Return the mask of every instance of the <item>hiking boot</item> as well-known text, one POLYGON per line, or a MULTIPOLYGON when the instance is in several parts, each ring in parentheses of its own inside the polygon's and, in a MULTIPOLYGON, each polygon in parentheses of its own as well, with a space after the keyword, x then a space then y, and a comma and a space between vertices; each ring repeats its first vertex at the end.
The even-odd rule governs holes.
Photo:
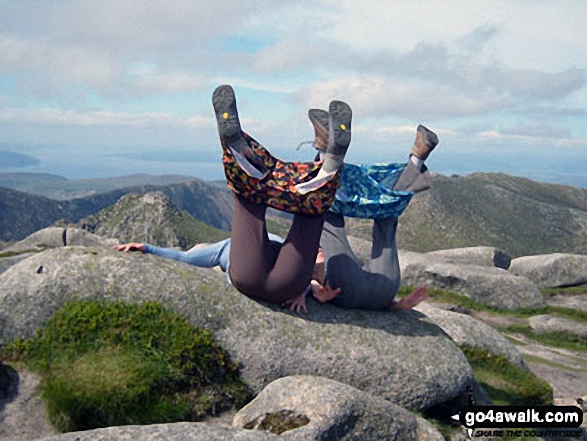
POLYGON ((331 101, 329 108, 329 134, 328 143, 326 149, 326 154, 342 157, 345 155, 351 140, 351 126, 352 112, 349 105, 341 101, 331 101))
POLYGON ((436 134, 422 125, 417 126, 417 132, 415 141, 412 149, 411 154, 424 161, 428 158, 429 155, 438 143, 438 138, 436 134))
POLYGON ((215 89, 212 98, 213 106, 215 111, 219 134, 222 141, 232 150, 239 165, 249 176, 260 178, 267 173, 261 158, 256 155, 251 149, 242 133, 238 115, 235 94, 233 88, 228 85, 222 85, 215 89))
POLYGON ((320 109, 310 109, 308 112, 308 116, 314 128, 315 134, 315 139, 313 144, 316 149, 320 151, 325 151, 327 146, 328 140, 329 116, 328 112, 320 109))
POLYGON ((242 138, 240 122, 239 121, 234 90, 228 85, 222 85, 215 89, 212 96, 213 107, 215 111, 219 134, 222 140, 230 143, 234 143, 242 138))

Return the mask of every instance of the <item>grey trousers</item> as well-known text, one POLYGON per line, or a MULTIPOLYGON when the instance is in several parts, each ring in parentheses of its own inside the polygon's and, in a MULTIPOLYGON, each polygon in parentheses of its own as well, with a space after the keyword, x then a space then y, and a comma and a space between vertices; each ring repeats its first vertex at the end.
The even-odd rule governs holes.
MULTIPOLYGON (((326 273, 328 282, 333 289, 341 288, 340 294, 331 301, 334 305, 354 308, 369 309, 379 309, 388 308, 392 303, 399 289, 401 278, 396 241, 397 218, 377 219, 373 223, 371 259, 365 266, 361 266, 348 241, 345 230, 344 216, 328 212, 325 216, 325 221, 320 242, 325 258, 326 273)), ((395 184, 394 189, 408 191, 415 193, 426 190, 430 187, 430 175, 425 167, 421 170, 410 161, 395 184)))

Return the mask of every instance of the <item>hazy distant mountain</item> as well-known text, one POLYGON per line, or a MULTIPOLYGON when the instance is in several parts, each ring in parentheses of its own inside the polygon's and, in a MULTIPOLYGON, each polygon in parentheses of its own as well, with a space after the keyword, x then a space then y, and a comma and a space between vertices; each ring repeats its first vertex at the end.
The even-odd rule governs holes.
POLYGON ((20 153, 13 152, 7 151, 0 151, 0 168, 17 168, 35 165, 37 165, 41 162, 38 159, 32 156, 20 153))
POLYGON ((64 201, 60 201, 0 187, 0 240, 10 241, 22 239, 32 233, 53 224, 60 219, 68 223, 75 223, 84 218, 115 204, 123 196, 130 193, 143 194, 154 191, 161 191, 169 197, 177 209, 186 211, 196 219, 216 228, 228 231, 231 225, 232 213, 232 197, 227 189, 208 184, 200 180, 193 180, 186 183, 163 186, 147 186, 123 188, 91 196, 64 201))
POLYGON ((231 233, 219 230, 193 218, 189 213, 177 210, 169 198, 163 192, 152 192, 145 195, 129 194, 124 196, 112 206, 79 221, 78 226, 103 237, 115 238, 123 242, 145 242, 164 247, 179 247, 187 250, 196 244, 204 242, 215 242, 227 238, 231 233))
MULTIPOLYGON (((587 189, 536 182, 523 178, 499 174, 476 173, 462 177, 447 177, 434 174, 432 188, 428 191, 415 196, 404 214, 400 218, 398 230, 398 246, 403 249, 423 252, 449 248, 486 245, 500 248, 514 256, 531 255, 544 253, 565 252, 587 254, 587 189)), ((350 234, 370 239, 371 231, 370 222, 352 219, 347 222, 350 234)))
POLYGON ((38 196, 18 191, 0 187, 0 240, 7 241, 11 241, 20 240, 38 230, 48 226, 57 220, 63 218, 65 214, 64 205, 59 202, 42 196, 38 196))
POLYGON ((0 173, 0 186, 58 200, 67 200, 102 193, 121 188, 150 185, 161 186, 185 182, 195 179, 194 177, 179 175, 157 175, 137 174, 106 178, 82 179, 68 179, 59 175, 36 173, 0 173))

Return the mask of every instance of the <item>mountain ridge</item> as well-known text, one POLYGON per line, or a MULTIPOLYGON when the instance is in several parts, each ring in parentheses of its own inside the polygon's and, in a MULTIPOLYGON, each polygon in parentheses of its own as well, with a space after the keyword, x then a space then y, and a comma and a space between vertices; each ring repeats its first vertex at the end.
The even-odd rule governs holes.
MULTIPOLYGON (((513 257, 519 256, 560 252, 587 254, 587 188, 545 183, 499 173, 474 173, 464 176, 433 175, 431 191, 416 195, 400 219, 398 230, 398 246, 403 249, 421 252, 472 246, 492 246, 502 249, 513 257)), ((122 188, 81 198, 61 201, 0 188, 0 240, 7 241, 18 240, 61 219, 73 223, 113 205, 123 196, 130 193, 144 194, 156 190, 166 194, 178 210, 187 212, 197 220, 224 231, 230 231, 232 212, 232 197, 227 188, 216 183, 194 179, 188 182, 159 186, 143 186, 122 188)), ((371 222, 363 220, 347 219, 348 234, 367 239, 371 237, 371 222)), ((278 228, 279 235, 287 232, 289 220, 270 216, 269 222, 278 228)))

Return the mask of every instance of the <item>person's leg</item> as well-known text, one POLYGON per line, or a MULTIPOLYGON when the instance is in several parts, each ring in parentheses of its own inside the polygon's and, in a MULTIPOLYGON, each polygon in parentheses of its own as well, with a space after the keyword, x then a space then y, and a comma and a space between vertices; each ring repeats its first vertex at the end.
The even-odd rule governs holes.
POLYGON ((430 174, 425 165, 420 166, 415 164, 410 160, 393 186, 393 190, 398 191, 405 191, 413 194, 424 191, 429 189, 431 185, 430 174))
POLYGON ((366 269, 371 273, 384 276, 375 280, 380 284, 373 289, 386 296, 386 300, 391 304, 400 287, 401 277, 396 240, 396 234, 398 218, 375 219, 374 222, 372 236, 372 246, 371 259, 366 269))
POLYGON ((416 136, 409 159, 408 163, 405 169, 401 174, 393 187, 394 190, 407 191, 414 193, 424 191, 429 189, 431 184, 430 175, 427 168, 424 164, 424 162, 438 143, 438 138, 436 134, 420 124, 417 129, 416 136))
POLYGON ((345 164, 341 177, 341 183, 330 211, 344 216, 371 219, 397 217, 404 211, 413 196, 411 192, 395 190, 390 187, 402 175, 406 164, 389 164, 361 165, 345 164))
POLYGON ((274 265, 279 250, 279 246, 269 240, 267 233, 265 220, 266 206, 250 202, 235 195, 231 241, 229 277, 234 286, 242 293, 251 297, 264 298, 265 286, 268 275, 274 265))
POLYGON ((231 87, 225 85, 217 88, 213 94, 213 101, 223 152, 223 163, 228 185, 234 193, 252 202, 265 205, 295 214, 320 215, 327 211, 333 201, 340 178, 339 170, 350 141, 350 128, 352 113, 347 103, 336 101, 331 102, 333 128, 326 152, 329 156, 321 163, 284 162, 274 157, 251 137, 242 131, 239 120, 234 92, 231 87))
POLYGON ((275 303, 279 303, 297 296, 305 290, 310 281, 318 249, 323 220, 321 216, 316 217, 294 216, 290 231, 283 244, 269 239, 266 228, 265 216, 266 206, 252 203, 235 196, 230 256, 229 276, 232 283, 239 291, 248 296, 275 303))
POLYGON ((300 295, 310 283, 318 252, 323 223, 323 216, 313 216, 295 215, 289 233, 280 249, 273 268, 268 275, 266 286, 266 300, 277 302, 282 302, 300 295))
POLYGON ((367 309, 379 309, 388 307, 394 296, 388 294, 393 288, 393 282, 384 274, 367 271, 362 268, 348 241, 345 230, 345 223, 342 215, 331 213, 326 213, 325 222, 320 244, 323 250, 328 282, 333 289, 341 288, 340 294, 331 301, 336 305, 347 307, 367 309))

